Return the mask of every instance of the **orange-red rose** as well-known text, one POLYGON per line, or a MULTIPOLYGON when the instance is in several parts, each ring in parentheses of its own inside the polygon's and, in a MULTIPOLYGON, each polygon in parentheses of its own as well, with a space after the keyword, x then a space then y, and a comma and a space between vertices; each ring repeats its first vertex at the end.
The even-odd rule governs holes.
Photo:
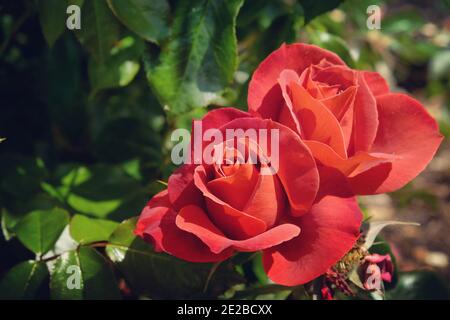
POLYGON ((272 119, 289 127, 301 137, 313 154, 318 163, 326 169, 323 174, 340 178, 336 184, 342 184, 343 179, 347 181, 355 194, 370 194, 394 191, 403 186, 419 174, 431 160, 443 138, 435 121, 418 101, 404 94, 390 92, 388 85, 378 73, 354 70, 348 67, 338 56, 331 52, 312 45, 298 43, 282 46, 271 54, 262 62, 254 73, 249 86, 248 103, 250 113, 259 117, 272 119))
POLYGON ((217 128, 223 132, 228 129, 279 129, 279 167, 276 175, 261 175, 261 163, 254 164, 235 161, 231 164, 186 164, 182 166, 169 178, 168 188, 151 199, 141 214, 135 232, 140 236, 153 243, 156 251, 162 251, 191 262, 210 262, 224 260, 237 251, 251 252, 262 250, 264 267, 270 278, 275 282, 286 285, 296 285, 310 281, 323 273, 343 256, 354 244, 359 234, 361 214, 354 198, 340 198, 323 194, 319 190, 319 174, 314 160, 309 150, 296 133, 287 127, 273 121, 250 117, 247 113, 229 108, 209 112, 202 120, 202 129, 217 128))

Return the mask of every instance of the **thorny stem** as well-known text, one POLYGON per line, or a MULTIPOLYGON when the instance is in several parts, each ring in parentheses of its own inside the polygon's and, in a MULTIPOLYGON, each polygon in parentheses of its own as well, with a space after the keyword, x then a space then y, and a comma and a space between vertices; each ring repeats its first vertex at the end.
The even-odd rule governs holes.
MULTIPOLYGON (((92 248, 101 247, 105 247, 110 243, 108 242, 103 241, 101 242, 95 242, 88 244, 87 244, 83 246, 88 246, 92 248)), ((58 258, 59 257, 63 254, 70 251, 66 251, 59 254, 54 255, 43 259, 38 260, 42 262, 47 262, 58 258)), ((79 248, 78 246, 77 250, 79 248)))

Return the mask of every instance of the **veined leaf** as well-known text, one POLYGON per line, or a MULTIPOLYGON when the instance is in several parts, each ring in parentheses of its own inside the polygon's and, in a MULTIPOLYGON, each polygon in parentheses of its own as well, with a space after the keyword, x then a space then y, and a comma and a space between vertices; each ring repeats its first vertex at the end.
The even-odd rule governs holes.
POLYGON ((142 0, 107 0, 109 6, 114 13, 123 24, 146 40, 157 43, 168 35, 169 31, 168 25, 169 13, 170 9, 167 0, 154 0, 150 1, 142 0))
POLYGON ((91 218, 81 215, 75 215, 72 219, 70 223, 70 233, 72 237, 76 241, 81 244, 86 244, 100 241, 104 241, 108 240, 111 234, 117 227, 118 223, 113 221, 102 219, 97 219, 91 218))
POLYGON ((112 271, 103 256, 98 253, 95 249, 88 247, 80 247, 79 249, 67 252, 63 254, 55 261, 50 270, 51 277, 50 286, 52 299, 120 299, 120 294, 116 280, 112 271))
POLYGON ((69 222, 69 214, 64 210, 59 208, 55 208, 51 210, 40 210, 34 211, 28 214, 22 219, 20 220, 14 228, 14 230, 18 238, 25 246, 36 254, 41 255, 52 249, 65 227, 69 222))
POLYGON ((159 55, 149 49, 144 56, 147 77, 151 87, 167 111, 172 114, 180 114, 188 111, 196 107, 203 107, 213 102, 221 101, 221 94, 232 78, 237 65, 237 45, 235 33, 236 16, 242 4, 243 0, 195 0, 180 2, 176 10, 170 40, 164 44, 159 55))
POLYGON ((86 1, 83 6, 81 28, 80 30, 76 30, 75 33, 78 39, 89 51, 99 63, 106 61, 112 49, 120 38, 120 25, 107 5, 106 1, 86 1))

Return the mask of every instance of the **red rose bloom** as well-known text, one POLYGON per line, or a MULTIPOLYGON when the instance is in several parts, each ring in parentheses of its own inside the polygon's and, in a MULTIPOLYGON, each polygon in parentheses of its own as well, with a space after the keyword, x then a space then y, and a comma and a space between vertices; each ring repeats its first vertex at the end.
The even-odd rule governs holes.
POLYGON ((333 53, 312 45, 300 44, 282 45, 262 62, 254 73, 249 86, 248 103, 250 114, 267 119, 272 119, 291 128, 302 138, 320 165, 327 169, 321 171, 321 175, 333 176, 347 182, 355 194, 373 194, 393 191, 403 186, 419 174, 431 160, 443 138, 438 131, 436 122, 418 101, 404 94, 398 93, 391 93, 385 80, 377 73, 350 69, 338 56, 333 53))
MULTIPOLYGON (((339 260, 354 244, 358 236, 361 222, 361 213, 354 198, 340 198, 323 194, 319 189, 319 176, 315 161, 308 148, 294 131, 284 125, 268 120, 253 118, 247 113, 234 109, 226 108, 209 112, 202 120, 202 129, 217 128, 221 132, 231 129, 279 129, 279 150, 278 169, 275 175, 261 175, 262 165, 236 161, 241 156, 238 150, 232 150, 233 162, 189 164, 182 165, 169 179, 168 188, 151 199, 141 213, 135 233, 154 244, 155 250, 165 252, 182 259, 194 262, 212 262, 224 260, 237 251, 250 252, 262 250, 264 267, 269 277, 275 282, 285 285, 298 285, 309 281, 322 274, 339 260)), ((250 153, 260 142, 249 139, 239 141, 245 145, 246 153, 250 153)))

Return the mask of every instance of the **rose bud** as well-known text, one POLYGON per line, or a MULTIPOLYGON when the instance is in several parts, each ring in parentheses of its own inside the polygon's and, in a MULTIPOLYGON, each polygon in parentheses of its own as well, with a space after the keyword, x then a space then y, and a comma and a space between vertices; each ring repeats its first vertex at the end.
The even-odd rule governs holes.
POLYGON ((390 283, 393 277, 394 267, 391 258, 389 254, 384 255, 374 254, 366 256, 360 268, 360 277, 362 282, 364 286, 367 290, 381 290, 383 281, 390 283))

